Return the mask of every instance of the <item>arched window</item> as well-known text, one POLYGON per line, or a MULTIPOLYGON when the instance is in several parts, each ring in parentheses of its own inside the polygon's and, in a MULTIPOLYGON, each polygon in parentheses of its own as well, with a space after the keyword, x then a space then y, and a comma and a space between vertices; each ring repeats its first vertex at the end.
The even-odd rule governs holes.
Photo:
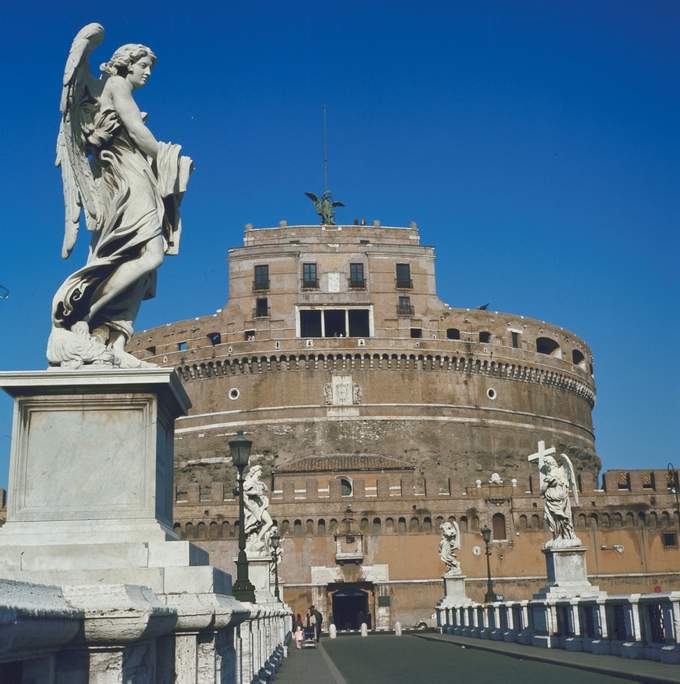
POLYGON ((600 524, 602 528, 607 528, 611 527, 611 522, 610 517, 608 513, 603 513, 601 519, 600 524))
POLYGON ((630 512, 626 514, 626 523, 625 521, 626 526, 629 526, 634 527, 635 525, 635 516, 633 512, 630 512))
POLYGON ((350 480, 346 478, 340 478, 341 486, 341 496, 352 496, 352 484, 350 480))
POLYGON ((305 533, 308 535, 313 535, 314 533, 314 522, 311 518, 306 521, 306 526, 305 533))
POLYGON ((579 349, 573 349, 572 352, 572 360, 573 364, 586 371, 586 360, 584 355, 579 349))
POLYGON ((179 523, 175 523, 173 526, 173 531, 175 531, 180 537, 184 536, 182 535, 181 524, 179 523))
POLYGON ((290 526, 290 522, 287 520, 283 520, 281 524, 280 531, 281 535, 284 535, 289 532, 290 526))
POLYGON ((423 521, 423 531, 426 533, 431 533, 432 531, 432 521, 430 517, 425 517, 423 521))
POLYGON ((377 517, 373 519, 372 528, 372 533, 375 534, 380 534, 382 529, 381 523, 381 519, 377 517))
POLYGON ((394 522, 393 518, 389 517, 386 520, 386 532, 390 533, 394 533, 395 529, 394 526, 394 522))
POLYGON ((500 513, 495 513, 492 518, 492 524, 493 540, 503 540, 507 539, 506 528, 505 516, 500 513))
POLYGON ((595 512, 590 515, 590 524, 592 528, 596 528, 598 527, 598 523, 599 521, 598 516, 595 512))
POLYGON ((463 532, 467 532, 469 528, 468 527, 468 520, 466 516, 461 516, 459 520, 459 527, 462 533, 463 532))
POLYGON ((221 535, 223 539, 226 539, 232 536, 232 532, 231 527, 228 521, 223 521, 222 526, 221 535))
POLYGON ((369 527, 369 522, 368 518, 364 517, 360 519, 360 531, 363 532, 367 532, 369 527))
POLYGON ((407 530, 406 524, 406 520, 403 516, 398 519, 398 530, 399 534, 405 534, 407 530))
POLYGON ((219 527, 217 522, 215 521, 211 521, 209 527, 209 538, 212 539, 218 539, 219 537, 219 527))
POLYGON ((490 343, 491 341, 491 333, 487 331, 483 331, 479 333, 479 342, 482 343, 490 343))
POLYGON ((536 349, 538 353, 544 354, 558 358, 562 358, 561 349, 558 343, 553 339, 546 337, 540 337, 536 339, 536 349))
POLYGON ((443 524, 444 520, 445 519, 441 516, 437 516, 435 522, 437 532, 440 528, 441 524, 443 524))
POLYGON ((519 516, 519 529, 522 530, 526 530, 528 526, 528 520, 526 515, 523 514, 519 516))
POLYGON ((479 517, 475 515, 472 519, 471 522, 471 530, 474 531, 479 531, 480 529, 480 524, 479 517))
POLYGON ((658 517, 656 512, 650 512, 648 519, 648 526, 653 527, 655 527, 654 528, 658 526, 658 517))
POLYGON ((301 536, 302 534, 302 521, 298 519, 296 519, 293 524, 293 534, 296 536, 301 536))
POLYGON ((671 525, 671 519, 670 514, 666 511, 664 511, 661 516, 661 518, 660 522, 662 527, 667 527, 671 525))
POLYGON ((192 523, 188 521, 185 525, 185 537, 186 539, 190 539, 194 538, 194 528, 192 523))
POLYGON ((420 526, 419 521, 417 517, 413 517, 410 519, 409 526, 409 532, 414 533, 419 532, 420 530, 420 526))
POLYGON ((197 538, 200 539, 206 539, 207 537, 207 529, 205 523, 202 521, 197 524, 197 538))
POLYGON ((324 519, 320 519, 318 522, 317 529, 317 534, 321 536, 325 535, 326 533, 326 524, 324 519))
POLYGON ((454 340, 459 340, 460 338, 460 333, 459 329, 455 328, 448 328, 446 332, 447 339, 454 340))
POLYGON ((531 528, 534 529, 540 529, 541 527, 540 518, 538 514, 532 514, 531 519, 531 528))
POLYGON ((581 528, 585 529, 587 525, 587 519, 585 514, 582 513, 578 515, 577 520, 577 526, 581 528))
POLYGON ((621 513, 617 512, 613 514, 613 526, 617 528, 619 528, 623 526, 623 517, 621 513))
POLYGON ((337 520, 335 519, 330 519, 329 524, 329 533, 332 535, 336 534, 337 530, 337 520))

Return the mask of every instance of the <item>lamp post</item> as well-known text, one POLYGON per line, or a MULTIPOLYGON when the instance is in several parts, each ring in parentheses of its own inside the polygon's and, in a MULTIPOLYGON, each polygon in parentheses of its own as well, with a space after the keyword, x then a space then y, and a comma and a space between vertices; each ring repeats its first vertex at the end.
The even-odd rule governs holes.
POLYGON ((281 539, 277 527, 274 528, 270 536, 270 542, 272 549, 272 561, 274 565, 274 571, 275 583, 274 596, 279 602, 280 600, 278 572, 278 551, 281 539))
POLYGON ((667 484, 668 488, 675 496, 675 501, 676 515, 679 528, 680 530, 680 473, 673 463, 669 462, 667 468, 667 484))
POLYGON ((481 534, 485 543, 486 549, 485 553, 487 566, 487 590, 485 594, 485 603, 491 603, 496 602, 497 597, 493 589, 490 566, 490 557, 491 553, 489 548, 489 544, 491 540, 491 530, 485 525, 481 530, 481 534))
POLYGON ((233 464, 237 469, 238 475, 239 519, 239 550, 237 562, 237 579, 233 587, 233 595, 238 601, 255 603, 255 589, 248 576, 248 562, 245 550, 245 525, 243 479, 243 472, 248 464, 252 442, 246 439, 242 431, 239 431, 234 439, 229 442, 230 451, 233 464))

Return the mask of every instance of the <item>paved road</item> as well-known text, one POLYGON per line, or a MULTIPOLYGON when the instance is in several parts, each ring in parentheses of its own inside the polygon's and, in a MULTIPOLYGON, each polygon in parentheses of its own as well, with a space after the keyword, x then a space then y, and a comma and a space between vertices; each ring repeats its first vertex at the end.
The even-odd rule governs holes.
POLYGON ((541 662, 529 661, 494 653, 408 636, 372 635, 368 638, 344 637, 334 640, 324 639, 321 649, 298 652, 293 651, 276 678, 277 684, 421 684, 459 682, 473 682, 477 684, 557 684, 621 684, 630 680, 541 662))

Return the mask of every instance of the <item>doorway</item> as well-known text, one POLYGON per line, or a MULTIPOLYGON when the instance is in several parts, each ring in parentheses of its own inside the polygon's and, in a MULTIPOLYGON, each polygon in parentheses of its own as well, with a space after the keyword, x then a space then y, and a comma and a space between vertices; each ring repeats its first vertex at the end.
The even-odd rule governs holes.
POLYGON ((371 616, 368 604, 368 591, 357 586, 348 585, 344 585, 332 593, 332 611, 334 624, 338 630, 359 630, 362 623, 366 623, 369 629, 372 629, 371 620, 371 616))

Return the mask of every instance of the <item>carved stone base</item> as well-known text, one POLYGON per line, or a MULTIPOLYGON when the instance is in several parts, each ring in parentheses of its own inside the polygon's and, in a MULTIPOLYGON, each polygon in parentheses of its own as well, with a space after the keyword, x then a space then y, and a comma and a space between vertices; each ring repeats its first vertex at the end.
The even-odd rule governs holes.
POLYGON ((273 589, 271 585, 271 571, 272 563, 271 556, 265 553, 256 554, 248 553, 248 567, 249 579, 255 588, 255 592, 256 602, 265 604, 277 602, 273 594, 273 589))
POLYGON ((544 599, 573 598, 581 596, 588 596, 601 595, 602 593, 597 586, 593 586, 588 579, 585 558, 586 548, 580 545, 565 547, 550 547, 542 549, 546 559, 546 566, 548 582, 541 590, 534 595, 534 599, 544 599))

